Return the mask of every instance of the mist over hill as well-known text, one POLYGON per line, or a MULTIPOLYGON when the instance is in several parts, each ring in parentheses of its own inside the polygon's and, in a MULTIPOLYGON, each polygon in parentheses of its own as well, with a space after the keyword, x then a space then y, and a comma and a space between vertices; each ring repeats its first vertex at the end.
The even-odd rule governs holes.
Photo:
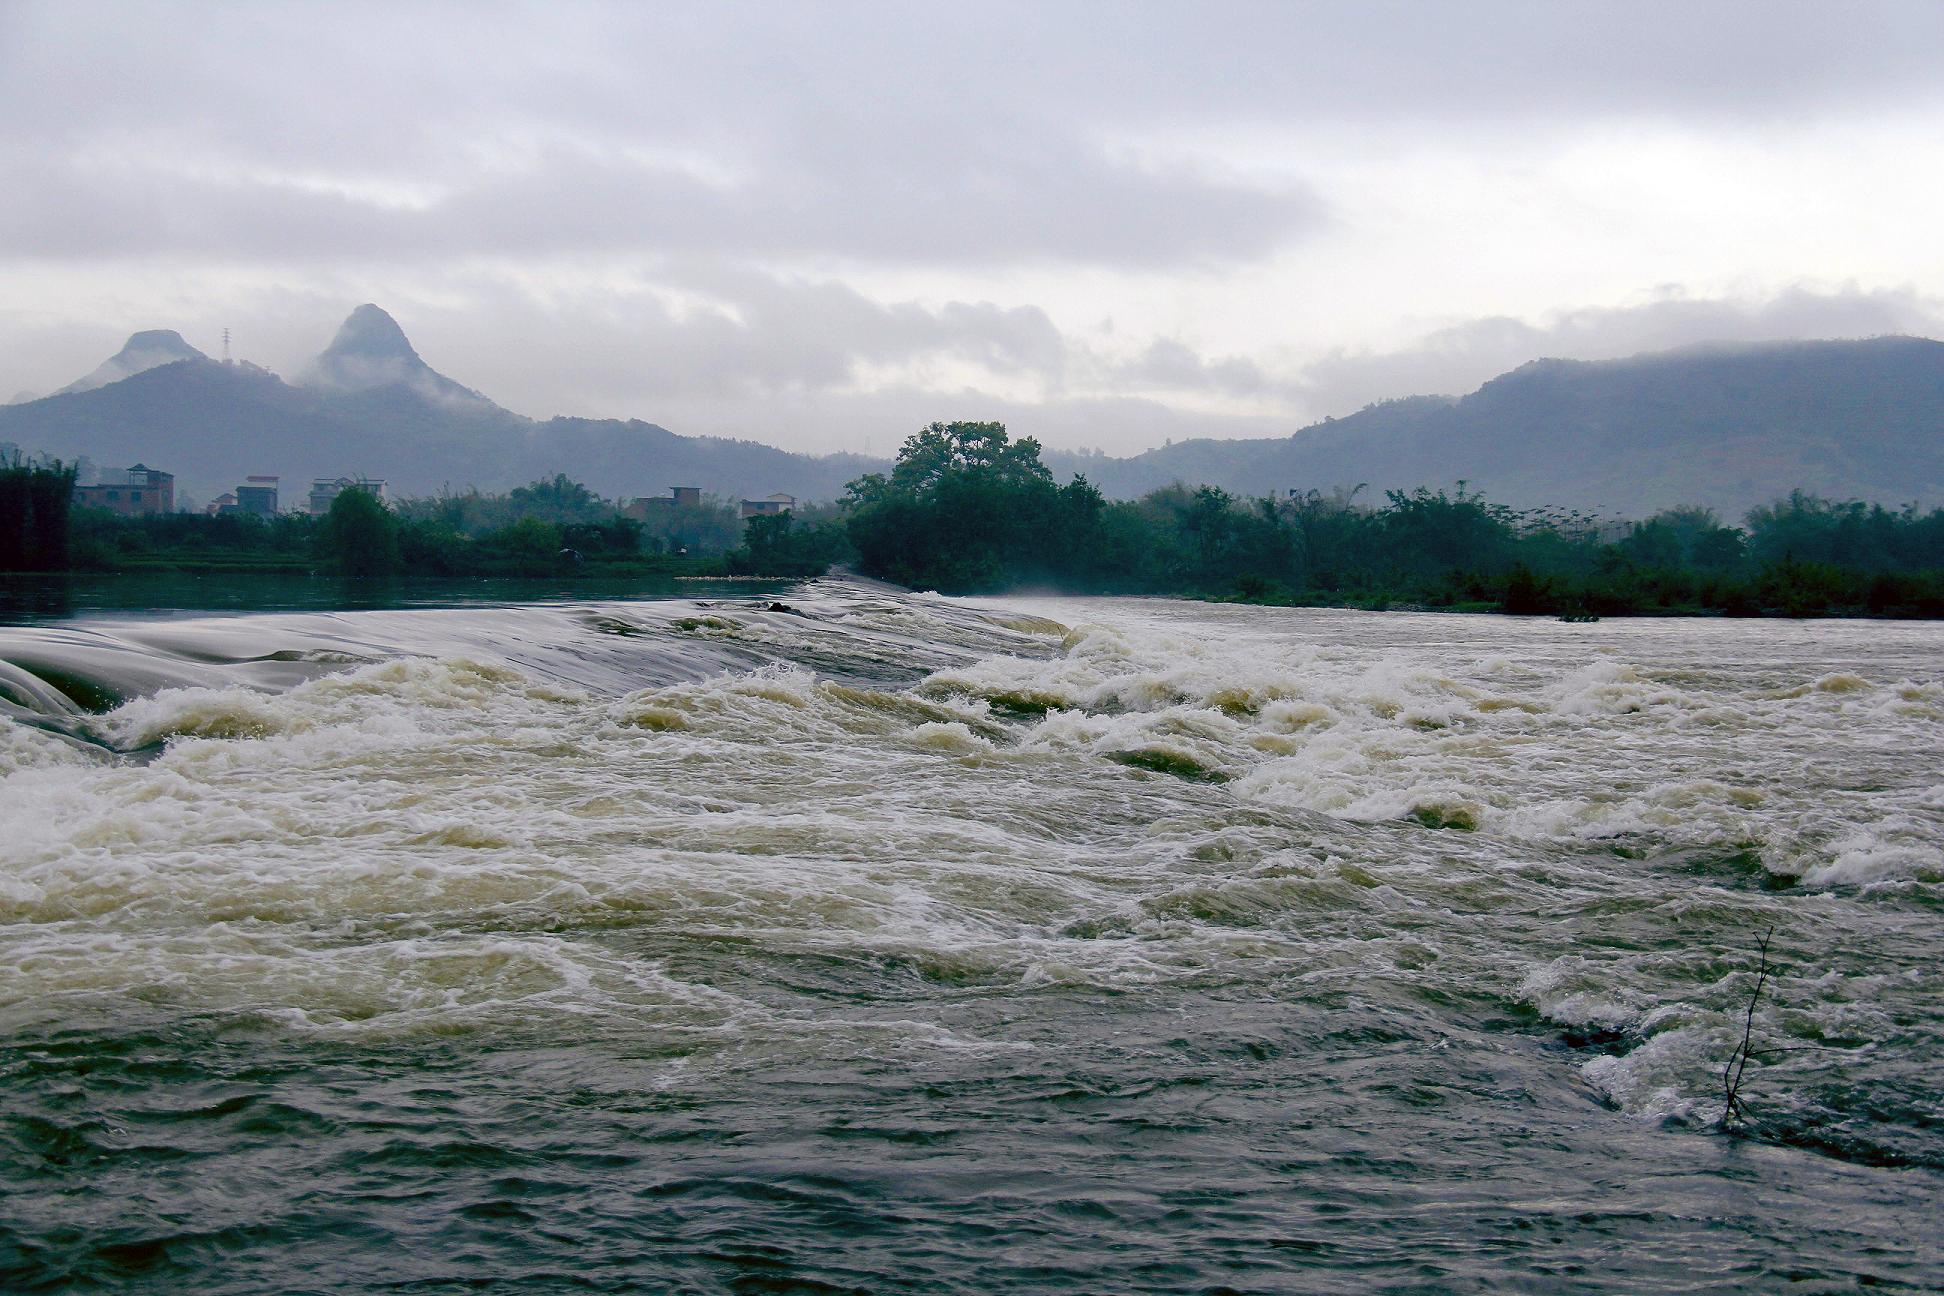
POLYGON ((88 374, 60 389, 57 394, 70 394, 97 389, 159 366, 184 360, 208 358, 202 352, 187 343, 175 330, 143 330, 131 335, 120 351, 88 374))
MULTIPOLYGON (((1132 497, 1172 483, 1212 484, 1246 496, 1366 484, 1371 493, 1464 481, 1496 501, 1517 506, 1557 505, 1638 518, 1674 504, 1708 504, 1729 519, 1795 489, 1890 503, 1944 501, 1944 342, 1906 337, 1688 349, 1600 363, 1541 359, 1499 376, 1465 397, 1422 396, 1390 401, 1271 440, 1187 440, 1127 458, 1048 452, 1045 460, 1062 478, 1080 472, 1111 497, 1132 497)), ((684 436, 640 420, 522 417, 431 368, 387 313, 369 303, 354 310, 329 346, 291 382, 252 364, 215 362, 167 330, 137 333, 116 357, 52 397, 0 408, 0 440, 67 459, 85 455, 107 469, 140 461, 170 469, 188 495, 207 499, 251 473, 280 473, 292 498, 313 476, 383 476, 406 495, 472 487, 494 492, 563 470, 609 497, 659 493, 678 483, 733 498, 785 491, 807 501, 839 497, 849 479, 886 464, 860 455, 809 456, 750 441, 684 436)))
POLYGON ((353 309, 328 347, 297 375, 296 384, 318 393, 346 398, 377 392, 393 397, 409 393, 433 408, 485 416, 507 413, 487 397, 435 371, 420 357, 394 319, 378 306, 368 303, 353 309))

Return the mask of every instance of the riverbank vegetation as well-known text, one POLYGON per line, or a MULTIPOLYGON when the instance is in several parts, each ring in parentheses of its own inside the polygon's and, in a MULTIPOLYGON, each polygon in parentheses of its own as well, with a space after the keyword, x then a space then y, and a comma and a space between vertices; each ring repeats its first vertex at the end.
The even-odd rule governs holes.
POLYGON ((363 491, 345 490, 324 517, 290 513, 261 517, 233 512, 215 516, 181 513, 129 517, 94 509, 74 509, 67 521, 70 569, 87 572, 328 573, 352 576, 488 577, 709 575, 725 571, 725 555, 742 536, 733 506, 716 500, 662 506, 645 519, 627 516, 618 501, 603 500, 563 474, 496 496, 473 491, 383 503, 363 491))
POLYGON ((10 448, 0 460, 0 571, 45 572, 65 570, 70 564, 68 515, 78 466, 57 461, 29 461, 10 448))
POLYGON ((383 503, 364 491, 345 490, 323 518, 289 512, 263 517, 234 512, 217 515, 182 513, 125 516, 98 509, 67 509, 63 492, 60 532, 68 541, 62 563, 39 567, 0 565, 0 570, 73 570, 86 572, 325 573, 357 577, 663 577, 671 575, 815 575, 851 555, 833 504, 789 514, 740 519, 733 504, 706 496, 698 502, 660 501, 632 512, 561 473, 499 495, 471 491, 383 503))
POLYGON ((1032 438, 1013 440, 999 423, 934 424, 905 441, 891 472, 857 478, 842 503, 741 519, 724 500, 664 501, 628 511, 561 473, 500 495, 450 493, 387 504, 354 489, 342 493, 326 517, 174 514, 133 517, 69 507, 74 469, 57 463, 0 462, 0 571, 326 573, 352 577, 523 577, 814 576, 841 562, 901 584, 959 594, 1016 590, 1162 595, 1286 605, 1429 608, 1572 616, 1655 614, 1944 616, 1944 511, 1828 501, 1799 491, 1729 525, 1704 508, 1669 509, 1641 523, 1617 524, 1562 510, 1512 510, 1466 488, 1387 492, 1380 501, 1358 486, 1245 499, 1212 487, 1171 486, 1130 502, 1109 502, 1083 478, 1057 483, 1032 438))
POLYGON ((1571 616, 1653 614, 1944 616, 1944 512, 1830 501, 1799 492, 1749 515, 1743 528, 1727 525, 1704 508, 1674 509, 1628 527, 1558 510, 1513 511, 1465 488, 1387 492, 1382 502, 1369 500, 1361 487, 1243 500, 1217 488, 1173 486, 1131 502, 1108 502, 1082 478, 1060 486, 1040 461, 1037 442, 1011 439, 999 423, 935 424, 907 440, 892 471, 852 482, 845 523, 865 573, 952 594, 1037 588, 1073 592, 1174 595, 1288 605, 1397 606, 1571 616))

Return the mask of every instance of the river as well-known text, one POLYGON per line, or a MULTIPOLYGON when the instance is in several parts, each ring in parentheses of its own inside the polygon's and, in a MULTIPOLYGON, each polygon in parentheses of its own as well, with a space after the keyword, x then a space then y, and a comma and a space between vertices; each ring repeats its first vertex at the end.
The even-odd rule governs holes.
POLYGON ((1934 1290, 1944 1286, 1944 627, 1921 623, 1536 620, 1082 599, 952 600, 824 580, 774 594, 157 618, 110 612, 0 631, 0 1289, 153 1292, 1604 1292, 1934 1290), (1753 1046, 1737 1132, 1722 1134, 1722 1070, 1747 1030, 1753 1046))

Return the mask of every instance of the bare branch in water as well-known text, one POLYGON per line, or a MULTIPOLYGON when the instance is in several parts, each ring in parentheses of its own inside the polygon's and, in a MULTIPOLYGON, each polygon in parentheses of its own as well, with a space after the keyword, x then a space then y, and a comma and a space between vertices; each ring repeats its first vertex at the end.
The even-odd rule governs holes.
POLYGON ((1759 940, 1758 947, 1760 962, 1757 978, 1745 1014, 1743 1039, 1727 1060, 1722 1076, 1725 1104, 1718 1128, 1724 1132, 1747 1126, 1747 1112, 1740 1095, 1747 1063, 1757 1052, 1752 1045, 1753 1019, 1770 970, 1768 952, 1775 929, 1772 925, 1759 940))

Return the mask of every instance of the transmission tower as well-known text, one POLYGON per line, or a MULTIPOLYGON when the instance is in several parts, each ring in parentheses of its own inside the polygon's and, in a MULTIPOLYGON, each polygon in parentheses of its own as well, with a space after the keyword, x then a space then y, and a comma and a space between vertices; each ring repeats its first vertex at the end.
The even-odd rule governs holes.
POLYGON ((223 353, 223 362, 226 366, 232 363, 231 350, 231 330, 226 326, 222 331, 223 353))

